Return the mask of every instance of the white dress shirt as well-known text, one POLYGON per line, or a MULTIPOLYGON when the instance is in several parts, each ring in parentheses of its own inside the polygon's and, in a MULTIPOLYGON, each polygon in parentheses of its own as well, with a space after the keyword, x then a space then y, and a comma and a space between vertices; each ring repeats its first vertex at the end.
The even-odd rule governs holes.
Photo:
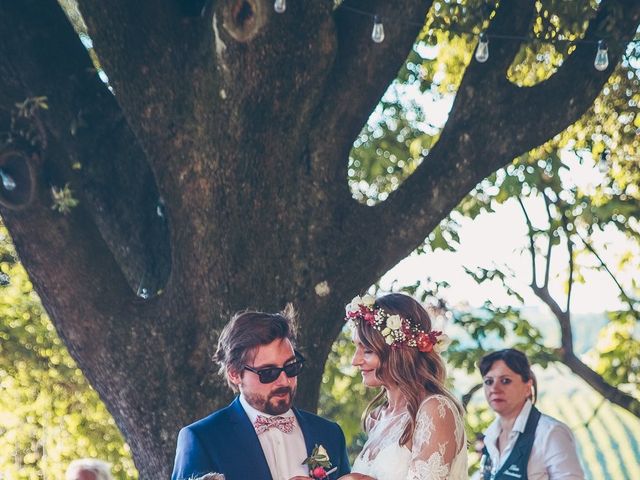
MULTIPOLYGON (((584 480, 584 474, 578 458, 575 441, 571 430, 563 423, 547 415, 541 414, 535 433, 535 438, 527 468, 527 474, 528 480, 556 480, 561 479, 584 480)), ((508 439, 507 445, 501 455, 496 444, 501 431, 501 424, 500 419, 496 418, 486 431, 484 441, 491 459, 493 474, 497 473, 509 456, 520 434, 524 431, 532 406, 531 400, 527 400, 517 418, 508 439)), ((473 478, 482 478, 477 475, 473 478)))
MULTIPOLYGON (((295 476, 308 476, 308 466, 301 463, 308 457, 303 434, 296 417, 291 409, 279 416, 294 418, 293 431, 289 433, 285 433, 276 428, 272 428, 260 434, 258 438, 269 467, 273 480, 287 480, 295 476)), ((241 404, 253 425, 258 415, 269 417, 274 416, 259 411, 252 407, 241 394, 239 398, 241 404)))

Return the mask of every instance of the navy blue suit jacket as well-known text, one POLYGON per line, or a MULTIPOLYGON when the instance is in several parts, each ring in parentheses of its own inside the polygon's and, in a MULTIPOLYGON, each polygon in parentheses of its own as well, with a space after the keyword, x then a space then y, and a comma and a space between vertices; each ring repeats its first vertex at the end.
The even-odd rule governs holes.
MULTIPOLYGON (((207 417, 181 429, 178 436, 176 455, 172 480, 184 480, 211 472, 223 473, 226 480, 281 480, 272 478, 256 432, 237 397, 229 406, 213 413, 207 417)), ((308 456, 316 444, 324 446, 330 458, 332 465, 339 468, 328 478, 335 479, 350 472, 344 435, 341 429, 337 424, 310 413, 299 410, 293 409, 303 433, 308 456)))

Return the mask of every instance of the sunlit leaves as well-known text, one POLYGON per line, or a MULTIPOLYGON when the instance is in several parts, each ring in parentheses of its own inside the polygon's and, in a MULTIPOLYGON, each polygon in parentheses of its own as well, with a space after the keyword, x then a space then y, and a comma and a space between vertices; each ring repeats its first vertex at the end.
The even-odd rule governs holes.
POLYGON ((640 333, 638 320, 640 316, 639 312, 621 311, 609 313, 610 323, 601 330, 595 349, 590 354, 588 358, 591 366, 609 382, 632 394, 636 393, 640 388, 640 333))
POLYGON ((11 479, 63 478, 65 469, 71 460, 83 456, 100 457, 113 463, 113 473, 120 479, 135 478, 137 474, 133 465, 130 453, 112 419, 95 392, 91 389, 62 344, 35 294, 23 268, 18 262, 5 228, 0 223, 0 270, 8 276, 9 282, 0 286, 0 473, 11 479))

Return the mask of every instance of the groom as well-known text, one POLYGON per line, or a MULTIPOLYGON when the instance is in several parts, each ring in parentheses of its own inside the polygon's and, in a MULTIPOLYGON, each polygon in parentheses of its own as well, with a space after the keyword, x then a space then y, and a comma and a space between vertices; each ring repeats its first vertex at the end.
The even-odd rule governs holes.
POLYGON ((308 467, 301 464, 311 453, 316 444, 325 447, 335 471, 327 479, 336 479, 350 471, 346 450, 344 434, 337 424, 307 412, 292 407, 298 377, 305 359, 294 350, 295 327, 293 308, 278 314, 246 311, 235 315, 222 331, 214 357, 231 388, 240 395, 228 406, 182 429, 179 434, 172 480, 182 480, 212 472, 224 473, 226 480, 287 480, 296 476, 308 476, 308 467))

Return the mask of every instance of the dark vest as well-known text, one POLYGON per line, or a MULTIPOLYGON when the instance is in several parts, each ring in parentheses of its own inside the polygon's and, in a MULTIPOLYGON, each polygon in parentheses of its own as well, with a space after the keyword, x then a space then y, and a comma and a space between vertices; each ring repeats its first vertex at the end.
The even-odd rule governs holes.
POLYGON ((483 454, 485 461, 484 468, 482 474, 483 480, 527 480, 527 467, 534 441, 536 428, 541 415, 538 409, 532 406, 523 432, 519 436, 510 454, 499 471, 493 477, 491 474, 491 460, 486 445, 483 449, 483 454))

